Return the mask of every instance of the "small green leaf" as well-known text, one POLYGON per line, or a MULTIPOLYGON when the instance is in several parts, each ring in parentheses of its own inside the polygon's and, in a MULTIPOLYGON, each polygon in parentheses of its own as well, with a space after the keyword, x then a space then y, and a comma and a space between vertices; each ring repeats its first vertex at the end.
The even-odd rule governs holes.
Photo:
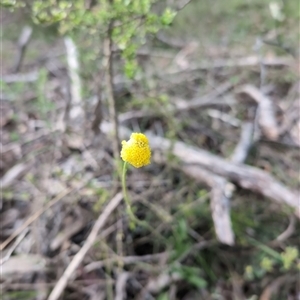
POLYGON ((176 15, 176 12, 170 9, 171 8, 166 8, 166 9, 161 17, 161 23, 164 25, 170 25, 174 19, 176 15))

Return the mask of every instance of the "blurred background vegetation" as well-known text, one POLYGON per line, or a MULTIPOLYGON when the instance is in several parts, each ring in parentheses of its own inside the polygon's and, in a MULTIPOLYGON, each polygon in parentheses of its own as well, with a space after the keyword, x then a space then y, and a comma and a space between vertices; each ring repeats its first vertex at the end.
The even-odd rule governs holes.
POLYGON ((253 128, 246 140, 245 159, 236 163, 237 167, 251 166, 262 173, 261 177, 243 179, 229 171, 200 166, 200 173, 189 172, 192 163, 181 156, 156 144, 153 149, 153 163, 142 169, 129 168, 127 184, 136 216, 150 224, 152 229, 131 225, 122 202, 112 215, 63 291, 60 299, 185 299, 261 299, 300 299, 299 221, 293 207, 276 195, 268 197, 268 182, 281 187, 291 195, 291 202, 299 199, 300 159, 299 31, 300 9, 298 1, 268 0, 185 0, 83 0, 65 1, 55 0, 33 1, 1 0, 1 6, 1 204, 1 299, 46 299, 74 256, 79 252, 104 208, 121 188, 118 173, 120 140, 129 138, 128 132, 148 132, 151 146, 156 135, 174 145, 180 141, 188 149, 193 149, 235 164, 232 157, 246 124, 253 128), (219 220, 215 201, 224 197, 228 200, 221 209, 219 220), (44 212, 26 226, 25 222, 40 210, 44 212), (221 191, 223 196, 216 196, 220 182, 225 184, 221 191), (230 224, 222 224, 222 217, 229 217, 230 224), (216 228, 224 225, 224 237, 216 228), (234 235, 227 239, 228 230, 234 235), (267 107, 262 104, 266 98, 267 107))

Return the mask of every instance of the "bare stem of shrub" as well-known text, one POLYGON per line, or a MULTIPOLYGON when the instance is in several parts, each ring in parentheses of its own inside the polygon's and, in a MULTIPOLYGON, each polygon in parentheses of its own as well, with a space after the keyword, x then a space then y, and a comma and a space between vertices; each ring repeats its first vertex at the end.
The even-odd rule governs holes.
POLYGON ((109 108, 110 120, 113 125, 113 151, 114 157, 116 161, 117 168, 118 170, 118 160, 120 148, 119 147, 119 140, 118 123, 118 119, 115 101, 113 85, 113 64, 112 41, 112 37, 113 21, 111 21, 109 25, 107 36, 104 42, 104 49, 105 61, 106 71, 105 82, 107 94, 108 104, 109 108))

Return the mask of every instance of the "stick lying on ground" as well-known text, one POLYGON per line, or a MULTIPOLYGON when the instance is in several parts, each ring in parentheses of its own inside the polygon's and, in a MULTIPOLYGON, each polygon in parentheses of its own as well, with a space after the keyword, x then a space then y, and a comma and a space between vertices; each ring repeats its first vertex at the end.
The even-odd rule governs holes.
POLYGON ((81 80, 79 74, 80 69, 79 68, 79 63, 77 47, 71 37, 66 37, 64 40, 65 44, 67 57, 68 67, 68 71, 70 83, 69 87, 70 91, 70 97, 69 110, 68 112, 70 121, 78 123, 78 120, 83 120, 84 116, 83 104, 81 96, 81 80))
POLYGON ((258 122, 265 136, 269 139, 273 141, 277 140, 279 136, 279 130, 278 126, 274 107, 274 103, 259 90, 255 86, 251 85, 245 85, 238 89, 238 94, 246 94, 258 104, 258 122))
POLYGON ((206 169, 216 174, 224 177, 236 183, 243 188, 248 189, 261 194, 281 204, 286 204, 295 209, 295 212, 298 218, 300 218, 299 195, 289 189, 266 172, 256 168, 242 164, 237 164, 226 160, 210 153, 206 151, 189 146, 181 142, 175 142, 172 146, 172 142, 164 138, 150 135, 148 135, 153 150, 160 150, 165 152, 169 150, 186 165, 198 166, 199 168, 206 169))
MULTIPOLYGON (((228 245, 234 245, 234 235, 231 224, 230 213, 230 199, 234 188, 233 184, 221 176, 215 174, 196 165, 181 165, 180 168, 184 173, 198 181, 204 183, 211 188, 210 196, 211 200, 210 204, 212 213, 212 217, 217 238, 221 242, 228 245)), ((248 152, 251 145, 253 128, 253 124, 250 122, 246 122, 243 126, 240 140, 236 147, 230 160, 232 163, 243 163, 246 158, 248 152)))
POLYGON ((28 26, 25 26, 23 29, 21 34, 19 38, 18 45, 18 50, 16 58, 14 68, 13 66, 13 71, 14 73, 19 72, 25 55, 26 49, 31 37, 32 33, 32 28, 28 26))
POLYGON ((210 195, 211 200, 210 204, 211 208, 213 221, 216 234, 218 240, 223 243, 229 245, 234 245, 234 234, 231 226, 230 211, 230 205, 229 201, 231 196, 232 184, 225 179, 221 176, 216 175, 209 171, 202 169, 197 166, 185 165, 180 168, 184 173, 193 178, 197 181, 204 183, 211 188, 210 195))
POLYGON ((62 276, 57 283, 48 298, 48 300, 55 300, 59 299, 65 288, 68 282, 82 261, 89 250, 93 245, 97 238, 98 234, 100 230, 105 224, 108 218, 121 201, 123 198, 121 193, 117 193, 114 198, 110 200, 110 201, 102 213, 98 218, 92 229, 92 230, 88 237, 83 246, 79 251, 73 258, 73 259, 64 272, 62 276))
MULTIPOLYGON (((199 178, 209 186, 211 187, 211 204, 212 216, 217 237, 220 242, 230 245, 234 245, 234 234, 231 226, 230 211, 230 199, 232 195, 233 184, 221 176, 215 175, 207 170, 203 170, 196 166, 195 165, 195 170, 191 170, 190 166, 183 169, 186 173, 190 172, 192 177, 199 178)), ((232 163, 240 164, 244 162, 252 143, 252 135, 254 126, 252 122, 246 122, 242 127, 241 137, 230 159, 232 163)))
MULTIPOLYGON (((297 217, 300 218, 299 192, 292 191, 269 174, 266 172, 257 168, 228 161, 220 157, 203 150, 187 145, 182 142, 173 142, 165 138, 156 136, 151 134, 147 134, 150 141, 151 147, 155 152, 160 152, 165 159, 167 154, 171 153, 179 159, 184 167, 197 167, 201 170, 205 169, 217 175, 222 176, 244 188, 258 193, 273 200, 278 203, 287 205, 294 209, 297 217)), ((120 127, 120 137, 124 139, 130 135, 130 131, 124 127, 120 127)), ((107 133, 111 131, 111 124, 104 122, 101 125, 101 130, 107 133)))

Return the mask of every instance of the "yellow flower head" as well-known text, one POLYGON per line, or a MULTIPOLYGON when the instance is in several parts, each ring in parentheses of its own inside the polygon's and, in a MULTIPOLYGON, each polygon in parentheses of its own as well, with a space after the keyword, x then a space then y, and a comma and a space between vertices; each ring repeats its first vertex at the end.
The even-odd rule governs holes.
POLYGON ((121 157, 124 161, 129 163, 135 167, 138 168, 145 166, 149 164, 150 164, 151 152, 151 150, 149 144, 148 139, 144 134, 140 133, 132 133, 129 141, 122 141, 122 144, 121 157))

